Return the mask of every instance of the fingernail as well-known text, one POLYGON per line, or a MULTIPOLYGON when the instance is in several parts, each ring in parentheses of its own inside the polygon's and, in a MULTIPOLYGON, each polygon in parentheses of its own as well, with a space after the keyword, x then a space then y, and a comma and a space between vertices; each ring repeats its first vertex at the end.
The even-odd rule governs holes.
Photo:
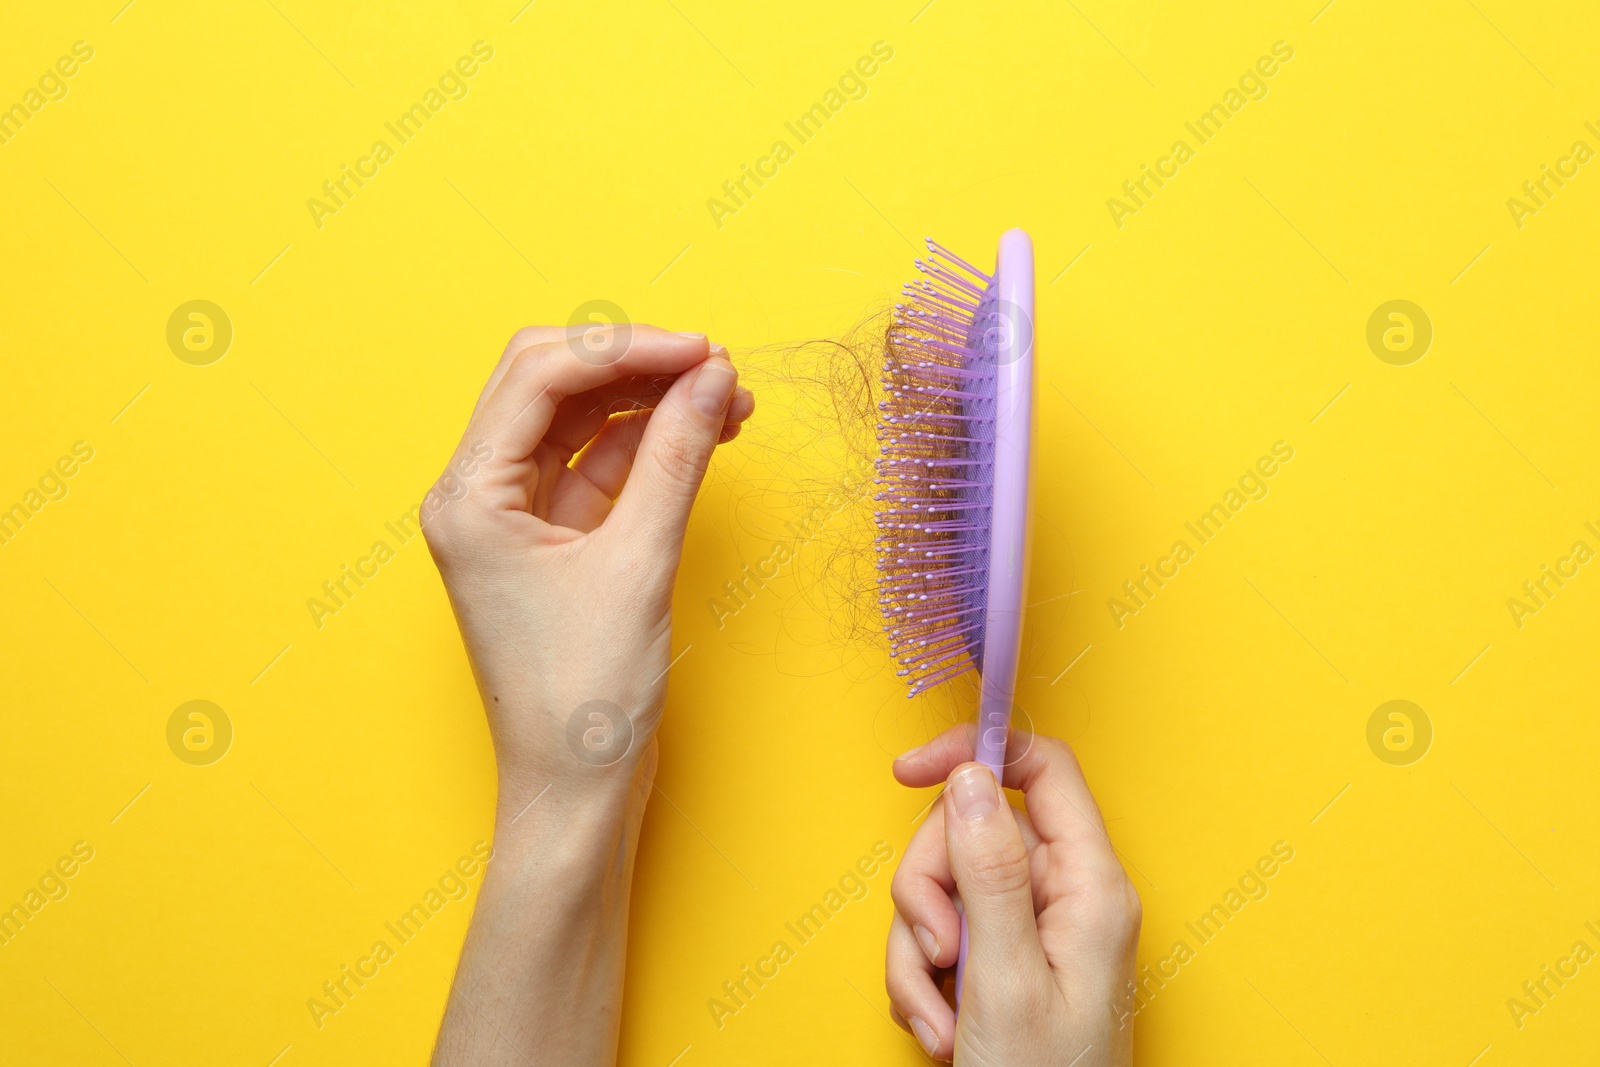
POLYGON ((702 365, 691 388, 691 401, 698 413, 707 418, 715 418, 723 413, 729 401, 737 379, 737 373, 725 359, 714 357, 702 365))
POLYGON ((724 346, 720 344, 714 344, 709 347, 710 356, 719 356, 725 359, 729 358, 728 349, 724 346))
POLYGON ((917 923, 914 927, 914 935, 929 961, 936 964, 940 949, 939 943, 927 928, 917 923))
POLYGON ((993 776, 984 768, 969 768, 953 776, 950 782, 950 791, 956 812, 962 819, 971 820, 983 817, 995 811, 998 804, 993 776))
POLYGON ((926 745, 918 745, 908 750, 896 757, 896 762, 907 760, 913 757, 923 749, 926 745))
POLYGON ((918 1017, 913 1016, 909 1018, 908 1022, 917 1038, 929 1056, 933 1055, 939 1044, 938 1037, 929 1025, 918 1017))
POLYGON ((678 332, 674 335, 676 336, 692 340, 706 340, 706 334, 699 332, 678 332))

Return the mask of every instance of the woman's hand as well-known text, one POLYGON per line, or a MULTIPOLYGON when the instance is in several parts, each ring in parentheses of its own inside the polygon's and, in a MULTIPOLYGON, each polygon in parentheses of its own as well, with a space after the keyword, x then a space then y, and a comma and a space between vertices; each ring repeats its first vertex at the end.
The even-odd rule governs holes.
POLYGON ((423 506, 423 529, 451 599, 490 719, 500 782, 493 861, 486 872, 435 1050, 434 1064, 609 1065, 615 1062, 632 872, 640 824, 651 787, 670 650, 670 601, 689 513, 716 444, 734 437, 755 403, 721 348, 699 334, 677 334, 638 324, 589 329, 529 328, 514 336, 480 396, 462 441, 423 506))
POLYGON ((716 444, 734 437, 755 403, 720 346, 709 346, 703 334, 680 334, 635 324, 603 328, 532 327, 516 333, 488 379, 460 444, 424 508, 424 532, 451 598, 488 712, 499 766, 502 816, 509 820, 546 787, 568 792, 626 780, 650 750, 662 707, 670 652, 671 595, 690 509, 716 444))
POLYGON ((1131 1063, 1132 987, 1142 907, 1112 848, 1095 801, 1071 750, 1056 738, 1011 732, 1004 785, 1024 792, 1027 812, 1012 809, 989 770, 973 760, 973 726, 956 727, 895 761, 894 774, 905 786, 924 787, 946 782, 948 787, 908 846, 890 889, 896 909, 888 940, 886 983, 895 1019, 914 1034, 930 1056, 968 1067, 1122 1067, 1131 1063), (957 891, 968 921, 969 944, 959 1017, 942 996, 940 979, 957 961, 961 921, 951 895, 957 891))

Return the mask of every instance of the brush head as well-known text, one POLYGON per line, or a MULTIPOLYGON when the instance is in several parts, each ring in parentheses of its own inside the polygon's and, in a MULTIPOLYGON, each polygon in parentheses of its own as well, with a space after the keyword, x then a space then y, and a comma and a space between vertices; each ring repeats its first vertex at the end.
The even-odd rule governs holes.
POLYGON ((876 544, 879 597, 892 652, 912 696, 970 669, 983 670, 995 480, 998 371, 1008 324, 996 279, 978 270, 928 238, 929 256, 916 264, 923 277, 907 285, 888 333, 878 423, 876 544))

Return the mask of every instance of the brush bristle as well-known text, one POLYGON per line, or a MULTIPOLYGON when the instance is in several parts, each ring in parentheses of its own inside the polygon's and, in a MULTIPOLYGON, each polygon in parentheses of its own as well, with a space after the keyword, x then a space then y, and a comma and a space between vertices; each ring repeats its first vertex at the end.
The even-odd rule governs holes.
POLYGON ((987 592, 994 450, 998 301, 993 280, 928 238, 929 257, 915 263, 925 277, 905 287, 906 302, 898 305, 887 339, 878 427, 876 546, 880 602, 893 655, 913 697, 944 680, 982 666, 984 614, 987 592))

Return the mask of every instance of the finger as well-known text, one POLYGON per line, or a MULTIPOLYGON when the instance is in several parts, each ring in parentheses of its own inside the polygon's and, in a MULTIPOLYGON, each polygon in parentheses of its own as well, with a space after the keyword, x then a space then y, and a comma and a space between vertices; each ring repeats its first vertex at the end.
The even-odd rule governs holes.
POLYGON ((556 488, 549 495, 547 510, 539 513, 550 526, 589 534, 600 526, 611 511, 612 500, 586 479, 567 470, 554 472, 552 480, 556 482, 556 488))
MULTIPOLYGON (((583 475, 613 502, 621 492, 652 410, 660 399, 660 394, 654 396, 638 395, 633 406, 609 415, 604 423, 589 432, 581 452, 571 464, 573 470, 583 475)), ((718 443, 724 443, 738 436, 742 422, 750 417, 754 408, 754 395, 742 386, 737 388, 729 406, 718 443)), ((555 423, 549 435, 555 435, 555 423)))
POLYGON ((614 501, 624 486, 645 429, 653 411, 645 409, 612 416, 571 464, 573 470, 586 478, 609 499, 614 501))
POLYGON ((1077 858, 1120 868, 1099 807, 1074 753, 1066 743, 1054 737, 1014 732, 1008 750, 1007 784, 1023 791, 1030 817, 1043 838, 1067 844, 1077 858))
POLYGON ((976 723, 965 723, 951 727, 930 741, 897 757, 893 765, 894 776, 902 784, 913 787, 924 787, 943 784, 955 767, 974 758, 975 749, 976 723))
POLYGON ((468 438, 483 441, 494 453, 487 466, 504 471, 522 464, 544 438, 563 400, 631 376, 676 376, 704 361, 709 351, 703 335, 685 336, 634 325, 629 342, 607 363, 590 362, 592 357, 564 341, 543 342, 521 350, 512 359, 492 393, 469 425, 468 438))
POLYGON ((1033 903, 1031 862, 1017 823, 993 774, 980 763, 964 763, 951 774, 946 793, 946 844, 968 925, 968 951, 965 976, 966 992, 998 983, 1015 985, 1019 975, 1024 985, 1048 972, 1039 942, 1033 903))
MULTIPOLYGON (((1042 838, 1067 844, 1078 859, 1095 862, 1115 862, 1115 855, 1100 810, 1074 754, 1066 743, 1050 736, 1012 729, 1008 737, 1004 782, 1005 786, 1024 791, 1028 813, 1042 838)), ((935 784, 947 777, 954 767, 971 758, 975 725, 962 723, 894 761, 894 774, 901 783, 916 787, 935 784)))
POLYGON ((675 376, 630 376, 563 400, 558 406, 543 440, 544 445, 563 451, 567 461, 579 451, 603 428, 610 417, 629 412, 653 409, 675 380, 675 376))
MULTIPOLYGON (((655 408, 674 380, 671 376, 629 377, 567 399, 558 408, 544 439, 545 443, 566 450, 568 459, 586 446, 613 416, 655 408)), ((719 443, 737 436, 741 424, 754 413, 754 393, 741 386, 736 389, 727 411, 719 443)))
MULTIPOLYGON (((607 419, 616 414, 653 408, 675 380, 673 375, 628 376, 565 399, 558 406, 543 439, 544 443, 564 453, 563 462, 569 461, 605 426, 607 419)), ((731 400, 719 444, 738 437, 740 425, 753 414, 755 403, 754 394, 741 385, 731 400)))
MULTIPOLYGON (((566 343, 588 356, 588 350, 584 344, 585 338, 599 338, 614 345, 620 333, 605 334, 604 328, 591 323, 572 326, 555 326, 549 325, 525 327, 517 331, 508 342, 480 393, 473 411, 474 418, 495 390, 518 353, 533 346, 558 342, 566 343)), ((651 332, 666 332, 645 324, 619 324, 630 341, 634 331, 651 332)), ((691 338, 703 338, 704 334, 684 333, 676 336, 691 338)))
POLYGON ((738 437, 742 430, 744 422, 753 414, 755 405, 754 394, 747 388, 739 386, 736 390, 726 415, 723 428, 718 438, 717 444, 726 443, 738 437))
POLYGON ((919 947, 904 919, 896 914, 891 923, 886 953, 885 985, 894 1012, 915 1037, 930 1057, 947 1060, 953 1055, 955 1031, 955 1015, 941 994, 935 980, 935 969, 919 947))
POLYGON ((655 549, 677 559, 690 510, 702 482, 736 385, 737 373, 720 348, 695 371, 681 376, 656 408, 644 432, 632 470, 608 522, 617 522, 620 528, 653 540, 655 549))
MULTIPOLYGON (((905 917, 919 943, 932 962, 942 967, 954 966, 959 935, 959 913, 951 898, 957 887, 947 852, 944 823, 945 812, 943 803, 934 803, 927 819, 912 837, 891 884, 891 895, 898 912, 905 917)), ((1010 807, 1026 850, 1030 855, 1042 841, 1026 812, 1010 807)), ((1035 865, 1033 890, 1036 903, 1043 898, 1044 878, 1050 873, 1044 865, 1035 865)))
POLYGON ((941 967, 954 967, 959 948, 960 918, 951 898, 956 886, 946 850, 943 804, 935 804, 926 820, 913 836, 891 881, 891 895, 898 913, 903 917, 915 940, 931 964, 941 967))
POLYGON ((476 400, 472 415, 475 418, 502 379, 513 358, 521 351, 534 345, 561 339, 565 331, 559 326, 530 326, 518 330, 509 340, 476 400))

